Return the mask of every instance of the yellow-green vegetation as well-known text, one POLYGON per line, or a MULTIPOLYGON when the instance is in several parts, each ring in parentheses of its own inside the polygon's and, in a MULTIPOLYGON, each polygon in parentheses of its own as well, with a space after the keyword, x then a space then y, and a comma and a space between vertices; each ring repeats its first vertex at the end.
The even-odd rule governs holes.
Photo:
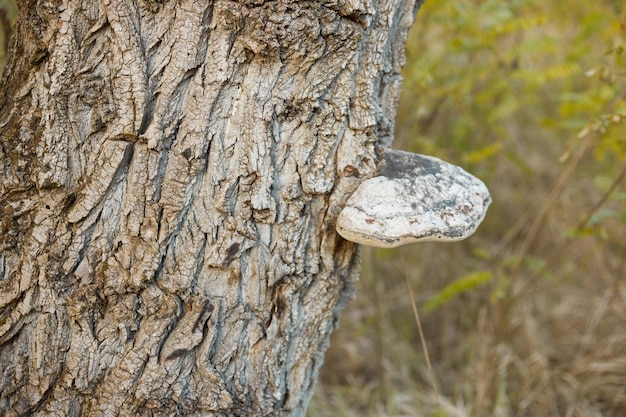
POLYGON ((15 0, 0 0, 0 75, 4 68, 5 60, 9 45, 9 38, 12 31, 12 25, 16 16, 16 5, 15 0))
POLYGON ((626 5, 623 1, 489 0, 443 0, 425 1, 409 40, 404 88, 397 119, 395 148, 434 155, 462 166, 487 182, 494 201, 484 222, 475 236, 460 244, 426 244, 393 250, 363 249, 364 268, 357 299, 349 305, 336 332, 308 416, 313 417, 348 416, 543 416, 626 416, 626 123, 626 5), (432 368, 429 372, 406 284, 407 276, 414 292, 432 368))

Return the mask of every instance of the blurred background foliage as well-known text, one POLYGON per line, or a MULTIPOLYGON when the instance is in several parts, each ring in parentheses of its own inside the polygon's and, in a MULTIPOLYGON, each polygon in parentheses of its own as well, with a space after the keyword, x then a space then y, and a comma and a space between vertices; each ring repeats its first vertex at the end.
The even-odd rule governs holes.
POLYGON ((486 181, 494 201, 478 233, 465 242, 452 244, 431 243, 391 250, 362 249, 363 269, 357 297, 346 309, 333 339, 308 417, 355 416, 526 416, 531 417, 626 416, 626 123, 626 2, 610 0, 564 2, 553 0, 442 0, 424 2, 409 38, 403 88, 396 123, 395 148, 433 155, 461 166, 486 181), (420 338, 407 282, 414 292, 432 368, 430 373, 420 338))
MULTIPOLYGON (((396 123, 395 148, 433 155, 462 166, 485 181, 495 199, 483 224, 473 238, 457 244, 425 244, 392 250, 362 249, 363 270, 357 297, 343 313, 340 329, 335 333, 308 417, 363 416, 421 416, 436 417, 469 416, 566 416, 626 416, 626 158, 626 3, 616 0, 558 2, 554 0, 427 0, 419 13, 408 44, 405 80, 396 123), (420 317, 426 345, 421 344, 414 306, 420 317)), ((4 63, 11 23, 15 16, 14 1, 0 0, 0 69, 4 63)))

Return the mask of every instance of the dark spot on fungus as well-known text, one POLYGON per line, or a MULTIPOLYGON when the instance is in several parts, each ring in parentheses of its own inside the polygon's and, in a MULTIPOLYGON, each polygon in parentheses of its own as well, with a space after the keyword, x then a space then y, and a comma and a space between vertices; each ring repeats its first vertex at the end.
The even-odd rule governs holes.
POLYGON ((395 151, 391 152, 383 152, 381 160, 378 169, 378 174, 391 179, 400 178, 405 178, 412 179, 426 175, 435 175, 441 171, 441 166, 431 159, 419 155, 401 151, 395 151))

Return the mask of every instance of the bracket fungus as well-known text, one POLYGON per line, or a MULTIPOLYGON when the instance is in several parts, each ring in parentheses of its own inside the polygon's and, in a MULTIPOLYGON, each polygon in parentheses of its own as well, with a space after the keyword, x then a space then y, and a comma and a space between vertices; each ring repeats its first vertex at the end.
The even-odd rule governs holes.
POLYGON ((489 192, 484 183, 461 168, 434 157, 389 149, 379 148, 381 155, 375 176, 362 182, 348 200, 346 205, 339 214, 336 225, 337 232, 347 240, 369 246, 390 248, 412 243, 435 241, 458 241, 471 236, 484 218, 491 199, 489 192))

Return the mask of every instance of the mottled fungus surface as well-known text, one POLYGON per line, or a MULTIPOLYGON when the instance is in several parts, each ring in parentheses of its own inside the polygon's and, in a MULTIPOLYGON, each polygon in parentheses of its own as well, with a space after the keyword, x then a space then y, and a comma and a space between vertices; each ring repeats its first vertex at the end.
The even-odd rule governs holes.
POLYGON ((484 183, 461 168, 436 158, 397 150, 383 149, 376 176, 362 182, 350 198, 338 217, 336 228, 339 234, 347 240, 369 246, 390 248, 412 243, 435 241, 456 241, 464 239, 472 235, 484 218, 491 199, 489 192, 484 183))

